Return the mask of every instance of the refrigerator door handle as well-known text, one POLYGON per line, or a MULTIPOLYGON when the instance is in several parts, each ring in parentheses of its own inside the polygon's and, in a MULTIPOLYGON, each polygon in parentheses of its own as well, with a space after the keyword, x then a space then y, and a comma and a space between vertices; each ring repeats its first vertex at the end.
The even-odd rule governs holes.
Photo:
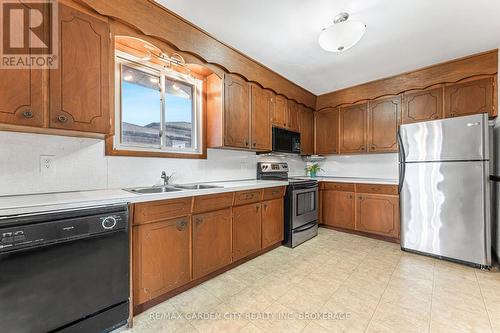
POLYGON ((398 145, 399 161, 399 176, 398 193, 401 193, 403 183, 405 175, 406 168, 405 163, 405 153, 401 136, 400 129, 398 129, 397 136, 398 145))

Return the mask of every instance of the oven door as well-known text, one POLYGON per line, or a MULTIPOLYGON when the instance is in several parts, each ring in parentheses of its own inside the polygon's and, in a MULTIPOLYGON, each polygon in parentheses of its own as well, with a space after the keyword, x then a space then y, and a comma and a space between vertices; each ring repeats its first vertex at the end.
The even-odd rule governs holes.
POLYGON ((292 229, 298 228, 314 221, 317 221, 318 217, 318 189, 317 185, 310 188, 300 189, 293 189, 292 194, 292 229))

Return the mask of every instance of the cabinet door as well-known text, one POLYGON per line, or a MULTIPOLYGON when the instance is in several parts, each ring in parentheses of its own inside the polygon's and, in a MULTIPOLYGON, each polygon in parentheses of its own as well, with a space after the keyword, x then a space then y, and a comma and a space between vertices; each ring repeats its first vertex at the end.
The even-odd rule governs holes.
POLYGON ((355 228, 355 201, 353 192, 337 191, 326 190, 322 192, 322 223, 329 226, 337 227, 354 230, 355 228))
POLYGON ((430 89, 405 93, 403 96, 403 101, 402 120, 403 124, 425 121, 438 119, 442 118, 443 108, 443 88, 439 87, 439 88, 430 89))
POLYGON ((339 115, 340 130, 339 141, 339 147, 340 153, 355 153, 366 152, 366 133, 367 125, 366 127, 367 117, 367 104, 359 104, 347 107, 340 108, 339 115))
POLYGON ((284 230, 283 202, 283 201, 283 198, 271 200, 262 203, 262 249, 282 241, 284 236, 283 234, 284 230))
POLYGON ((306 108, 301 108, 300 115, 300 122, 299 126, 301 137, 301 154, 306 155, 310 155, 314 154, 314 115, 313 111, 306 108))
POLYGON ((109 91, 110 83, 110 35, 108 23, 97 18, 66 6, 59 4, 59 68, 50 71, 50 127, 55 128, 108 134, 111 130, 110 121, 109 91))
POLYGON ((251 123, 252 131, 252 149, 269 151, 272 150, 271 131, 271 114, 273 101, 273 97, 271 92, 253 84, 251 87, 252 94, 251 103, 251 111, 252 119, 251 123))
MULTIPOLYGON (((33 69, 28 68, 24 69, 0 69, 0 123, 11 124, 25 126, 44 126, 44 117, 46 105, 44 101, 47 88, 48 78, 48 71, 43 69, 33 69)), ((28 4, 19 2, 19 5, 25 6, 27 10, 33 8, 28 4)), ((31 56, 31 48, 26 50, 31 56)), ((44 31, 48 30, 43 26, 44 31)))
POLYGON ((231 208, 225 209, 193 216, 193 275, 194 279, 204 276, 231 263, 231 208))
POLYGON ((399 237, 399 200, 398 196, 367 194, 358 194, 356 204, 357 208, 356 221, 356 230, 372 233, 395 238, 399 237))
POLYGON ((472 114, 487 113, 491 116, 495 116, 493 101, 494 82, 493 78, 486 78, 484 79, 476 80, 455 84, 449 85, 445 87, 445 117, 454 117, 468 115, 472 114))
POLYGON ((325 155, 338 153, 338 147, 339 123, 338 110, 333 108, 328 108, 326 109, 315 113, 315 138, 316 144, 315 153, 325 155))
POLYGON ((397 152, 397 133, 401 118, 401 96, 381 99, 370 102, 368 108, 368 140, 367 145, 370 152, 397 152))
POLYGON ((246 148, 250 148, 250 84, 243 79, 235 75, 226 74, 224 83, 225 87, 224 94, 224 127, 225 125, 224 137, 225 145, 231 147, 246 148))
POLYGON ((233 207, 233 261, 238 260, 258 251, 261 247, 261 202, 252 204, 235 207, 233 207))
POLYGON ((291 131, 299 132, 299 108, 297 103, 289 100, 287 104, 287 128, 291 131))
POLYGON ((134 227, 134 254, 133 258, 134 272, 134 298, 135 304, 141 304, 176 288, 181 286, 190 281, 190 238, 191 230, 188 216, 180 218, 149 224, 141 225, 134 227))
POLYGON ((274 105, 272 121, 273 125, 278 126, 276 127, 286 128, 287 126, 287 100, 284 96, 278 95, 276 95, 274 99, 274 105))

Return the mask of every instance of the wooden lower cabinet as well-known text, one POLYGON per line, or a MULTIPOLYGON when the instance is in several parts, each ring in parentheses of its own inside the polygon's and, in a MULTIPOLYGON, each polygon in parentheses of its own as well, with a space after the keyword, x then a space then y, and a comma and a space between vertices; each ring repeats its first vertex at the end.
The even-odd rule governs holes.
POLYGON ((262 202, 262 249, 272 245, 282 241, 284 237, 284 222, 283 199, 282 198, 278 199, 271 200, 262 202))
POLYGON ((395 238, 399 237, 400 224, 399 219, 399 200, 397 196, 373 194, 357 194, 356 199, 356 230, 380 235, 395 238))
POLYGON ((347 230, 359 231, 386 237, 395 240, 399 238, 400 225, 399 218, 399 199, 397 186, 393 185, 367 184, 355 184, 343 183, 321 182, 320 187, 320 223, 328 227, 340 228, 347 230))
POLYGON ((188 216, 160 222, 141 225, 133 227, 134 241, 133 256, 134 270, 133 274, 134 286, 134 303, 139 304, 143 303, 185 284, 191 280, 190 267, 190 243, 191 225, 189 217, 188 216))
POLYGON ((326 191, 322 191, 322 223, 329 226, 337 227, 347 229, 355 229, 355 201, 353 192, 325 190, 326 191))
POLYGON ((233 237, 233 261, 236 261, 256 252, 261 249, 261 202, 257 203, 234 207, 233 210, 233 229, 232 233, 233 237))
POLYGON ((202 277, 223 267, 231 263, 231 258, 232 254, 231 247, 231 208, 195 215, 193 217, 193 275, 194 279, 202 277))

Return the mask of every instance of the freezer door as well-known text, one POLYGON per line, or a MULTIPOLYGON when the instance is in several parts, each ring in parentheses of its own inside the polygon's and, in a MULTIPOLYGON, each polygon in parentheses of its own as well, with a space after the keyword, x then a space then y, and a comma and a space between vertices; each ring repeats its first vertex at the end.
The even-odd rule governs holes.
POLYGON ((487 162, 432 162, 428 163, 410 163, 406 164, 405 172, 401 194, 401 247, 407 249, 455 259, 480 265, 491 266, 491 244, 489 204, 489 167, 487 162))
POLYGON ((405 162, 426 161, 448 161, 485 160, 489 159, 489 152, 488 145, 489 141, 488 130, 488 114, 475 115, 432 121, 403 125, 400 128, 400 138, 405 162))

